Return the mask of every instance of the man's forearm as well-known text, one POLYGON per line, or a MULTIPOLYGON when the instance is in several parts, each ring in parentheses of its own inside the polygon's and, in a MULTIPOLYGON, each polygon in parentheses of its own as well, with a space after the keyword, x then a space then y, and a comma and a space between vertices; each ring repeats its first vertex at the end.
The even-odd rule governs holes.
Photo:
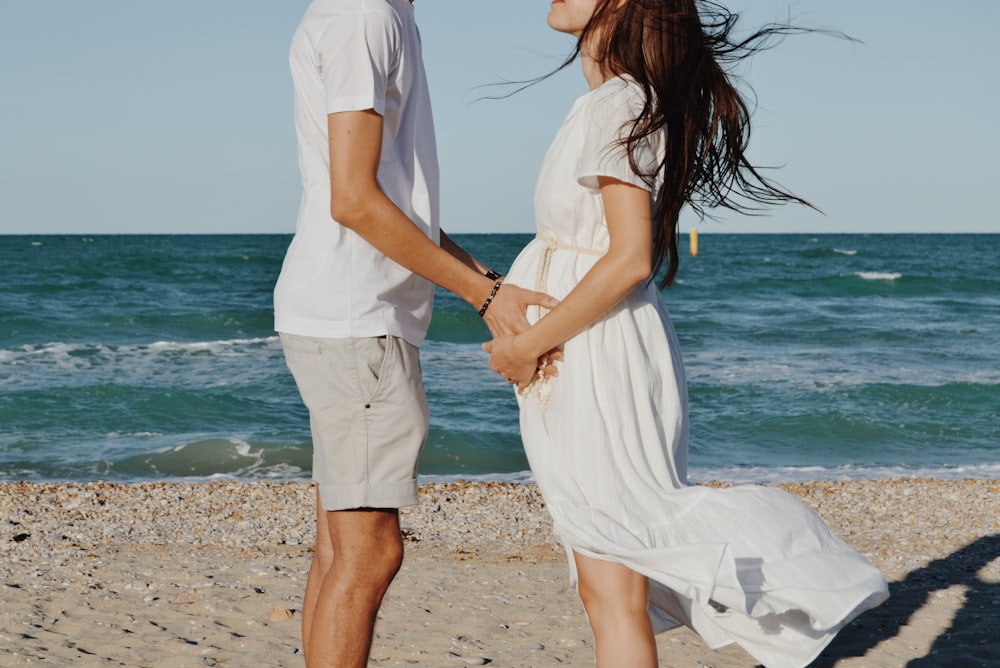
POLYGON ((440 247, 477 273, 484 274, 490 269, 481 263, 453 240, 453 239, 442 230, 440 232, 440 247))
POLYGON ((381 160, 384 118, 372 109, 329 114, 327 118, 330 155, 330 214, 334 220, 354 231, 383 254, 407 269, 454 293, 478 309, 493 288, 494 283, 480 273, 431 241, 380 189, 377 176, 381 160))
POLYGON ((483 275, 486 269, 442 232, 442 247, 438 247, 389 199, 379 189, 360 197, 353 197, 351 203, 341 207, 332 207, 337 221, 351 229, 385 255, 402 266, 430 281, 454 293, 470 304, 478 308, 492 290, 494 282, 483 275))

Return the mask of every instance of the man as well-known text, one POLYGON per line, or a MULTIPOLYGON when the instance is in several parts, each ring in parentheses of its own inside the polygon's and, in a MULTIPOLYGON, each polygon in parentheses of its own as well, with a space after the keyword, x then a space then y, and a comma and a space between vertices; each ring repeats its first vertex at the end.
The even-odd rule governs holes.
POLYGON ((438 229, 438 167, 428 90, 411 0, 313 0, 293 37, 290 56, 295 95, 295 121, 304 191, 296 230, 275 289, 275 318, 288 363, 309 413, 314 446, 313 475, 317 483, 317 543, 305 594, 302 624, 307 667, 361 668, 367 664, 375 619, 383 596, 401 564, 403 550, 397 508, 417 503, 416 460, 426 438, 428 414, 419 368, 418 348, 425 336, 432 309, 433 282, 457 294, 481 313, 494 337, 527 329, 524 311, 530 303, 552 308, 555 301, 544 295, 505 285, 438 229))

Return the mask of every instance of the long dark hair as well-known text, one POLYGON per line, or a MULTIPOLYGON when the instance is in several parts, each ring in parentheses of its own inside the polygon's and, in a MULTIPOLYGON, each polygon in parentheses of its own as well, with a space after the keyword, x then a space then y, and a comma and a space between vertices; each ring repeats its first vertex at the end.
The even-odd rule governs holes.
POLYGON ((565 68, 585 50, 608 75, 630 75, 644 92, 644 105, 639 116, 623 126, 621 144, 628 152, 631 169, 651 186, 658 174, 664 182, 653 205, 653 276, 666 264, 660 287, 671 285, 679 268, 678 223, 682 207, 687 204, 703 219, 707 208, 722 207, 745 213, 759 212, 762 206, 795 202, 812 205, 761 175, 745 156, 750 136, 750 109, 728 69, 734 64, 763 49, 769 48, 783 35, 815 31, 784 24, 768 24, 740 41, 732 36, 739 16, 712 0, 602 0, 570 55, 556 71, 565 68), (642 173, 634 158, 641 143, 662 129, 666 136, 666 156, 654 173, 642 173))

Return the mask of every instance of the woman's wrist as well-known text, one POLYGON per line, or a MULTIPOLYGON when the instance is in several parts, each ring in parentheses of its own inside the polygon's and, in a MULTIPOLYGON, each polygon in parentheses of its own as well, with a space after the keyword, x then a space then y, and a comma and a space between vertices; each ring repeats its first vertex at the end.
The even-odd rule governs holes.
POLYGON ((537 360, 544 354, 549 351, 552 347, 541 347, 541 343, 535 341, 537 329, 533 327, 532 328, 513 336, 511 342, 517 355, 524 359, 532 359, 537 360))

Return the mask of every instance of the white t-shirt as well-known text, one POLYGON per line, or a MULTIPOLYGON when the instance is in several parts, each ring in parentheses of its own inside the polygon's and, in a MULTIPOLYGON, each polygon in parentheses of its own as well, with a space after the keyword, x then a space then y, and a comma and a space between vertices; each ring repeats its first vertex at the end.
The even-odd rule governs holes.
POLYGON ((421 53, 420 39, 410 0, 312 0, 293 38, 289 57, 294 87, 294 111, 303 193, 295 235, 289 247, 274 293, 276 331, 300 335, 331 338, 395 335, 417 346, 425 339, 433 304, 433 285, 387 258, 354 232, 335 221, 330 214, 330 183, 327 115, 331 113, 372 109, 384 117, 383 143, 377 183, 388 198, 433 240, 438 244, 438 164, 429 94, 421 53))

